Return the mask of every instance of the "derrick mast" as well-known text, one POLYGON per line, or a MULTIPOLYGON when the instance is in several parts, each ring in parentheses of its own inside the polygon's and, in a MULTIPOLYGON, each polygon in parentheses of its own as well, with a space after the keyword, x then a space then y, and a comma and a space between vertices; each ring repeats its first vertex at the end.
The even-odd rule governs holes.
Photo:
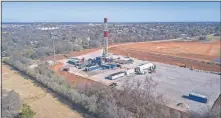
POLYGON ((108 56, 108 33, 109 35, 107 23, 107 18, 104 18, 104 34, 103 47, 104 45, 103 50, 103 55, 101 56, 106 57, 108 56))

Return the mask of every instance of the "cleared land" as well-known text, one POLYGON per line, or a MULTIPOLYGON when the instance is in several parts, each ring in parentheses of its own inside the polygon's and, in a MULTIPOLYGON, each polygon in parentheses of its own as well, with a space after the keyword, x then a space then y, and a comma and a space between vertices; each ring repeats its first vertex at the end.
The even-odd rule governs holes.
MULTIPOLYGON (((35 118, 82 118, 82 115, 76 111, 75 111, 68 106, 60 102, 59 101, 52 93, 49 93, 44 89, 38 86, 30 80, 26 79, 19 74, 18 72, 13 70, 13 69, 6 65, 2 65, 2 80, 3 78, 2 85, 3 89, 10 89, 14 90, 19 93, 21 98, 22 102, 26 103, 31 106, 32 110, 35 112, 36 112, 35 118)), ((64 100, 61 100, 67 104, 72 104, 64 100)))
POLYGON ((200 41, 192 42, 177 41, 159 42, 152 42, 128 44, 129 45, 118 46, 110 48, 109 51, 113 53, 127 56, 128 54, 132 57, 134 57, 142 60, 146 60, 159 62, 167 64, 177 65, 182 64, 186 64, 188 68, 192 66, 196 69, 211 71, 220 72, 220 65, 212 64, 206 62, 212 62, 216 59, 220 59, 220 41, 218 40, 219 41, 203 42, 198 42, 200 41), (199 61, 206 61, 205 63, 201 62, 199 61))

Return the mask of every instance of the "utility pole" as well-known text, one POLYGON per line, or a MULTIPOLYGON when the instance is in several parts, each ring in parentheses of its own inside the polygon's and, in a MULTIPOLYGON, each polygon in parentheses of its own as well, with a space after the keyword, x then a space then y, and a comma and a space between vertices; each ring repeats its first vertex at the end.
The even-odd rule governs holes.
POLYGON ((53 47, 54 59, 54 64, 56 62, 55 51, 55 44, 54 40, 56 39, 56 35, 52 35, 51 33, 51 38, 53 43, 53 47))

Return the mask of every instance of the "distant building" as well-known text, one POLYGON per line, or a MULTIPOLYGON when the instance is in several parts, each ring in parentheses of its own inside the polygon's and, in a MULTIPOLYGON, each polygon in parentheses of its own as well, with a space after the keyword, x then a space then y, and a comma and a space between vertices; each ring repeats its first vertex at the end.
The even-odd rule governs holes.
POLYGON ((42 28, 38 28, 36 29, 43 30, 50 30, 59 29, 59 27, 40 27, 42 28))

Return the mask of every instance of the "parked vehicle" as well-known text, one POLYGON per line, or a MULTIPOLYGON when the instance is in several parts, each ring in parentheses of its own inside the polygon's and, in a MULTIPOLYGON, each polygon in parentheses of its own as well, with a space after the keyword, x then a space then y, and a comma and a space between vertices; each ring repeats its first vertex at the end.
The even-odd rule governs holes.
POLYGON ((156 67, 157 66, 151 63, 146 63, 148 64, 143 64, 135 68, 135 72, 139 74, 146 74, 147 72, 152 73, 154 70, 155 72, 156 67))
POLYGON ((71 69, 66 67, 61 70, 63 71, 69 71, 71 69))
POLYGON ((127 64, 133 64, 134 60, 130 59, 126 61, 129 63, 127 64))
POLYGON ((116 87, 117 85, 118 84, 114 82, 109 85, 111 87, 116 87))

